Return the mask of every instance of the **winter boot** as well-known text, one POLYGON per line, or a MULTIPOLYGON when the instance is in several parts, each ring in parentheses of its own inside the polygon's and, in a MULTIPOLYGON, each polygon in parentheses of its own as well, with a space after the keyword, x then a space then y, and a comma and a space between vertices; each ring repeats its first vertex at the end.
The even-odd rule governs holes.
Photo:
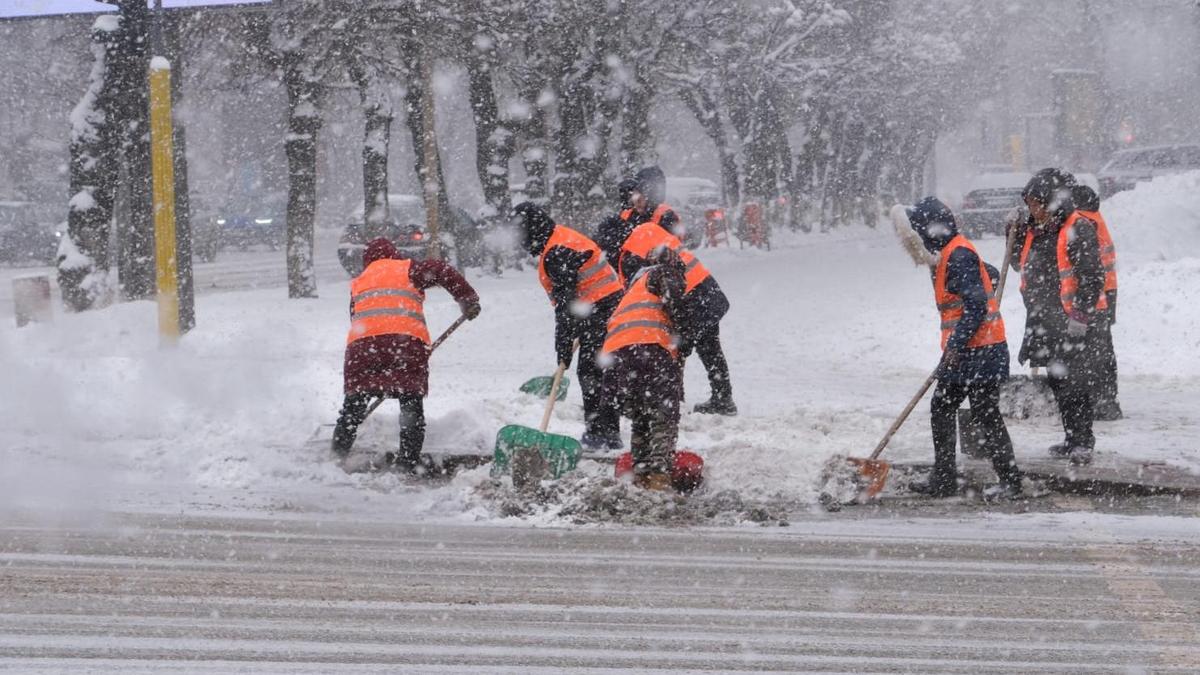
POLYGON ((354 437, 338 432, 336 428, 331 443, 331 453, 338 459, 345 459, 349 454, 354 442, 354 437))
POLYGON ((672 483, 670 474, 662 472, 649 472, 651 473, 636 474, 633 481, 635 486, 647 490, 663 492, 672 490, 672 483))
POLYGON ((983 492, 983 499, 990 502, 1015 500, 1023 497, 1022 488, 1020 482, 1003 482, 986 487, 983 492))
POLYGON ((693 412, 701 414, 711 414, 727 416, 735 416, 739 413, 736 404, 730 399, 721 399, 714 397, 708 401, 694 405, 693 412))
POLYGON ((931 478, 928 481, 910 484, 909 489, 913 493, 933 498, 945 498, 957 496, 958 492, 958 488, 955 481, 948 482, 931 478))
POLYGON ((1105 400, 1103 401, 1098 401, 1094 407, 1093 416, 1094 420, 1099 421, 1115 421, 1123 418, 1123 413, 1119 404, 1116 400, 1105 400))
POLYGON ((591 450, 621 450, 624 446, 619 434, 606 435, 589 431, 585 431, 580 440, 581 445, 586 449, 591 450))
POLYGON ((1067 455, 1068 460, 1072 465, 1081 466, 1091 464, 1093 457, 1093 449, 1082 446, 1077 446, 1071 448, 1067 455))
POLYGON ((1065 458, 1069 456, 1071 449, 1068 443, 1064 442, 1054 444, 1048 447, 1048 452, 1052 457, 1065 458))

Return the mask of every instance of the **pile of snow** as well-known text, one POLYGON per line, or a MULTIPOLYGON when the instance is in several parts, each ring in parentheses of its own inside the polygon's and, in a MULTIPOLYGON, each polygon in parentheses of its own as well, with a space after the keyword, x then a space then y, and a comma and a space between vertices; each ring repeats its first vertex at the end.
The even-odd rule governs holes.
POLYGON ((1102 213, 1110 227, 1118 253, 1120 271, 1132 271, 1149 262, 1168 261, 1200 257, 1200 170, 1186 173, 1159 177, 1152 181, 1139 183, 1134 189, 1118 193, 1102 203, 1102 213))

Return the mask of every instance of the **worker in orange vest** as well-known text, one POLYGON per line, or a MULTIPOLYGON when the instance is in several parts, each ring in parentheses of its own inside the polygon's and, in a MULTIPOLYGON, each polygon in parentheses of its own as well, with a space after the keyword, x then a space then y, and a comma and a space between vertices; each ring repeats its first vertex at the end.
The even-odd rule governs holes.
POLYGON ((538 259, 539 279, 555 312, 555 350, 559 364, 571 365, 573 342, 578 339, 580 344, 577 371, 583 396, 586 428, 580 443, 590 449, 619 449, 623 447, 619 432, 619 419, 615 413, 601 405, 602 373, 597 358, 605 338, 608 320, 621 298, 623 288, 615 272, 596 243, 581 233, 555 222, 542 208, 531 202, 524 202, 513 209, 523 229, 525 248, 538 259))
POLYGON ((595 241, 605 254, 608 261, 615 269, 618 263, 620 248, 634 227, 639 223, 634 221, 634 196, 637 190, 637 181, 631 177, 619 181, 617 188, 617 195, 618 211, 604 218, 597 227, 595 241))
POLYGON ((677 251, 686 268, 686 300, 691 319, 681 334, 681 363, 695 349, 707 371, 711 392, 710 400, 695 405, 693 411, 704 414, 737 415, 737 407, 734 403, 729 368, 720 339, 719 323, 730 308, 729 300, 707 268, 689 251, 683 249, 680 237, 680 222, 672 209, 661 201, 665 198, 665 179, 658 167, 651 167, 638 173, 638 190, 634 196, 634 218, 647 218, 633 230, 622 245, 617 270, 625 284, 629 281, 658 248, 667 248, 677 251))
POLYGON ((1030 214, 1023 227, 1018 220, 1017 249, 1013 266, 1021 272, 1021 289, 1027 308, 1025 334, 1019 358, 1037 367, 1046 367, 1065 430, 1065 441, 1050 447, 1049 452, 1077 464, 1091 463, 1095 441, 1093 432, 1094 406, 1101 386, 1095 355, 1101 351, 1102 331, 1100 324, 1109 306, 1104 290, 1106 277, 1097 225, 1077 210, 1073 197, 1074 177, 1058 169, 1048 168, 1035 173, 1021 193, 1030 214))
POLYGON ((1003 321, 989 270, 971 242, 958 231, 955 217, 948 207, 934 197, 927 197, 906 210, 911 226, 920 237, 926 249, 938 257, 932 276, 935 303, 940 315, 942 358, 931 406, 931 424, 935 453, 934 469, 927 483, 914 485, 912 489, 935 497, 947 497, 958 493, 956 465, 957 409, 964 399, 970 398, 973 425, 999 479, 999 484, 984 494, 989 497, 1014 498, 1021 495, 1021 476, 1015 461, 1012 442, 999 409, 1000 386, 1009 373, 1009 354, 1003 321))
POLYGON ((1106 222, 1100 212, 1100 198, 1093 189, 1085 185, 1076 185, 1072 191, 1072 196, 1081 215, 1095 223, 1099 242, 1101 259, 1105 272, 1104 292, 1108 309, 1097 318, 1096 329, 1100 332, 1097 342, 1101 350, 1093 354, 1100 380, 1094 411, 1095 420, 1112 421, 1123 417, 1118 398, 1117 361, 1112 336, 1112 326, 1116 321, 1117 289, 1116 248, 1106 222))
POLYGON ((647 489, 666 490, 671 488, 670 472, 673 465, 680 418, 679 406, 682 395, 682 369, 678 366, 680 333, 686 326, 688 314, 684 299, 684 265, 674 251, 662 249, 634 276, 620 303, 609 319, 601 356, 605 363, 604 402, 632 420, 631 454, 634 462, 634 484, 647 489))
POLYGON ((479 298, 474 289, 454 268, 439 259, 416 260, 405 257, 387 238, 377 238, 369 243, 363 253, 364 271, 351 282, 350 323, 344 361, 344 399, 332 439, 332 452, 343 459, 350 451, 371 400, 379 397, 398 398, 400 405, 400 439, 398 452, 389 456, 398 470, 417 474, 424 468, 420 461, 425 432, 423 398, 428 392, 428 363, 430 336, 424 315, 425 290, 438 285, 451 293, 465 316, 472 320, 480 314, 479 298))

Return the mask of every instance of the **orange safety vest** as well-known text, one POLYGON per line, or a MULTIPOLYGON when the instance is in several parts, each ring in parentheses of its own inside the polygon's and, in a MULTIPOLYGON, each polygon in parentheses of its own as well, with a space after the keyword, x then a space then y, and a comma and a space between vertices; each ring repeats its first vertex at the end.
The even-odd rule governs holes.
POLYGON ((576 299, 583 302, 594 304, 607 297, 622 290, 622 286, 619 281, 615 272, 605 258, 599 247, 590 239, 582 234, 563 225, 556 225, 539 259, 538 269, 540 281, 548 296, 552 296, 552 282, 545 269, 545 257, 549 250, 557 246, 561 246, 579 252, 591 252, 591 257, 579 268, 576 290, 576 299))
MULTIPOLYGON (((653 222, 647 222, 640 225, 633 230, 622 246, 619 261, 627 253, 648 259, 653 251, 661 245, 678 252, 685 266, 685 293, 689 293, 700 283, 712 275, 692 253, 683 248, 679 239, 653 222)), ((622 282, 629 283, 623 270, 620 270, 622 282)))
POLYGON ((673 333, 673 326, 661 297, 651 292, 648 287, 648 274, 639 273, 608 321, 606 338, 602 347, 603 354, 610 354, 624 347, 643 344, 658 345, 670 352, 672 356, 677 356, 677 341, 673 333))
POLYGON ((947 270, 951 253, 958 248, 966 248, 974 252, 979 260, 979 270, 988 299, 988 313, 980 326, 965 347, 972 348, 1002 343, 1006 341, 1004 324, 991 280, 982 260, 975 248, 968 239, 959 233, 942 250, 934 275, 934 292, 936 305, 940 313, 941 326, 941 349, 945 349, 957 323, 961 320, 963 312, 963 302, 961 297, 948 291, 946 285, 947 270))
POLYGON ((1116 257, 1115 246, 1104 219, 1099 211, 1081 211, 1080 214, 1096 224, 1097 234, 1100 247, 1100 256, 1105 273, 1105 279, 1104 292, 1117 290, 1116 257))
POLYGON ((391 334, 408 335, 429 344, 430 337, 423 313, 423 302, 426 295, 412 283, 410 275, 411 260, 382 259, 371 263, 351 284, 351 298, 352 302, 351 325, 346 344, 368 337, 391 334))
MULTIPOLYGON (((1060 299, 1065 312, 1069 315, 1073 312, 1074 299, 1078 286, 1078 281, 1076 277, 1068 255, 1068 244, 1072 235, 1073 228, 1077 220, 1083 216, 1079 211, 1075 211, 1066 220, 1060 229, 1057 241, 1057 264, 1059 272, 1060 286, 1060 299)), ((1102 291, 1095 306, 1095 310, 1107 310, 1108 306, 1106 296, 1102 291)))

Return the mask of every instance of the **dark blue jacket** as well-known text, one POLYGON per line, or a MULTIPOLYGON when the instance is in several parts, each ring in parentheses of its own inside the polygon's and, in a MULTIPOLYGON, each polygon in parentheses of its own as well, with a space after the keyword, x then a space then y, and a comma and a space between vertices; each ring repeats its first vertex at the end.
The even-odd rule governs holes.
MULTIPOLYGON (((982 379, 1006 379, 1009 371, 1009 355, 1007 342, 969 349, 966 345, 979 329, 988 313, 988 298, 980 270, 980 260, 976 253, 968 249, 958 247, 947 260, 946 289, 963 300, 963 313, 947 343, 946 351, 960 353, 959 365, 954 369, 941 374, 939 378, 944 381, 966 383, 982 379)), ((940 253, 958 233, 957 225, 952 214, 945 205, 933 198, 926 198, 907 211, 913 229, 920 236, 925 247, 931 252, 940 253)), ((998 274, 985 264, 994 288, 998 274)))

